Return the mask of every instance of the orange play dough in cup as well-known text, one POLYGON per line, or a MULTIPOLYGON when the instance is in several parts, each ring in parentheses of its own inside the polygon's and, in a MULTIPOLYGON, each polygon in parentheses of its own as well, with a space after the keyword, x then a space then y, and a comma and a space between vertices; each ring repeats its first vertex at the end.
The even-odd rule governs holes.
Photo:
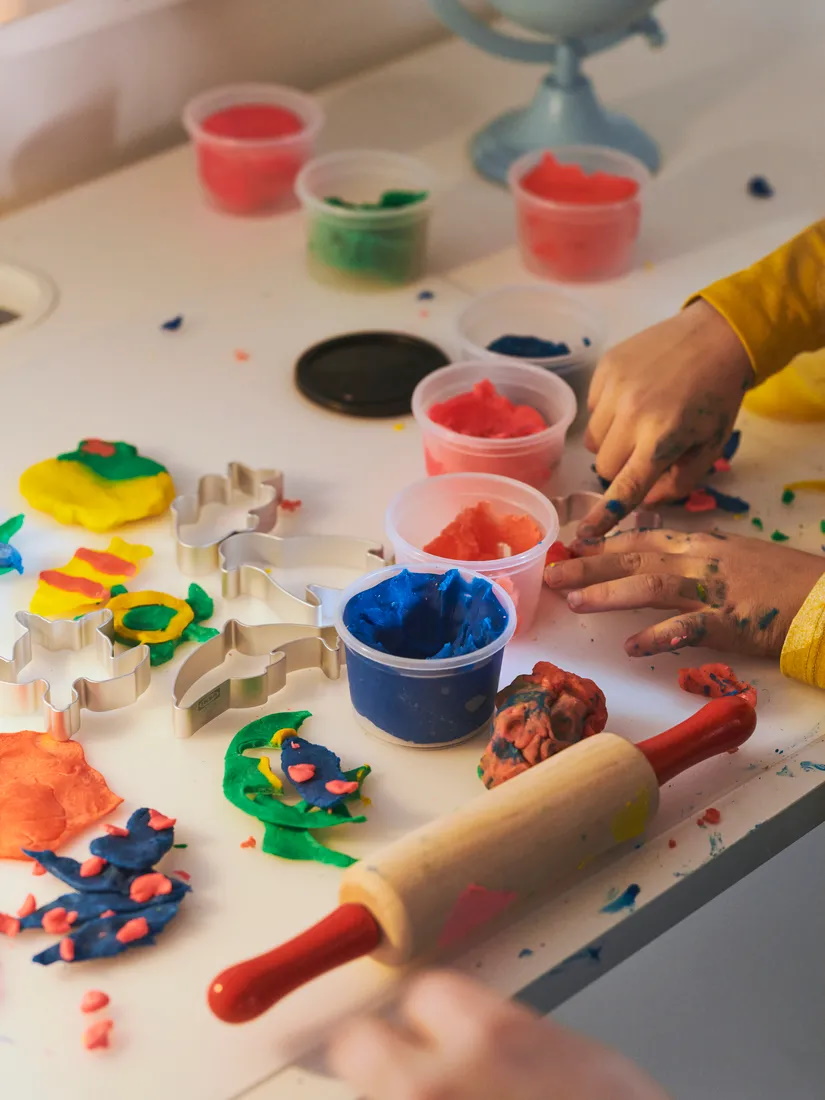
POLYGON ((490 504, 484 500, 476 505, 463 509, 453 521, 434 539, 422 548, 425 552, 448 560, 472 562, 491 561, 514 556, 533 548, 542 540, 544 533, 532 517, 526 514, 502 515, 494 513, 490 504))

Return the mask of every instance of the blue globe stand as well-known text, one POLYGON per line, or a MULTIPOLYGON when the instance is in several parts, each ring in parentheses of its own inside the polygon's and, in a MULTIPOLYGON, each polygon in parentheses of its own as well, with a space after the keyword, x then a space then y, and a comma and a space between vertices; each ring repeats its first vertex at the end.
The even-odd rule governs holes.
MULTIPOLYGON (((581 59, 626 40, 631 35, 642 34, 654 46, 662 45, 664 38, 657 22, 648 15, 621 29, 580 39, 548 42, 520 39, 501 34, 481 23, 462 6, 459 0, 431 0, 432 6, 441 19, 457 33, 488 52, 513 59, 536 63, 552 63, 552 69, 540 85, 533 100, 527 107, 510 111, 493 120, 471 140, 471 153, 475 166, 483 176, 497 182, 505 182, 509 167, 515 159, 528 152, 565 145, 600 145, 613 147, 636 157, 655 173, 661 163, 658 147, 645 131, 628 117, 608 111, 597 99, 591 82, 581 71, 581 59)), ((552 11, 554 0, 547 0, 548 13, 552 11)))

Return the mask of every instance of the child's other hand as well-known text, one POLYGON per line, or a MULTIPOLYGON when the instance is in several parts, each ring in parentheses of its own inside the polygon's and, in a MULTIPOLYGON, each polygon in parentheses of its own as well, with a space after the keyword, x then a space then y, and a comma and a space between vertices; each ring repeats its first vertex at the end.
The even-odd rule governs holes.
POLYGON ((586 540, 575 545, 584 556, 548 567, 544 578, 550 588, 567 592, 567 604, 577 613, 648 608, 671 610, 679 613, 626 639, 625 648, 630 656, 645 656, 688 645, 761 656, 779 656, 790 624, 825 569, 823 557, 758 540, 729 535, 652 530, 622 533, 605 539, 586 540))
POLYGON ((543 1020, 525 1008, 506 1001, 471 979, 452 973, 430 973, 413 980, 401 1004, 401 1026, 375 1019, 359 1019, 345 1026, 332 1045, 330 1058, 334 1070, 368 1100, 608 1100, 667 1100, 664 1092, 623 1056, 595 1042, 543 1020))
POLYGON ((577 532, 581 538, 601 535, 644 500, 651 504, 683 497, 705 476, 727 441, 746 390, 754 379, 747 353, 733 329, 715 309, 700 299, 673 317, 647 329, 609 350, 600 362, 592 380, 588 402, 591 414, 585 437, 586 446, 596 454, 595 466, 599 475, 611 481, 602 501, 582 521, 577 532))

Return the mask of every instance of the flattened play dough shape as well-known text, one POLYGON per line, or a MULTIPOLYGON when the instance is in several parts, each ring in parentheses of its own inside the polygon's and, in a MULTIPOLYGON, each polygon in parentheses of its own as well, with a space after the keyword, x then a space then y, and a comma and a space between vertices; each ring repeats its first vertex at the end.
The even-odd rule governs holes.
POLYGON ((219 633, 218 629, 200 626, 201 622, 213 614, 214 602, 200 585, 193 583, 189 587, 187 601, 162 592, 150 591, 129 592, 122 586, 115 586, 106 607, 113 612, 115 637, 121 643, 130 646, 145 644, 149 646, 151 666, 157 666, 170 660, 178 646, 188 641, 202 643, 219 633))
POLYGON ((92 531, 105 532, 128 523, 163 513, 175 497, 175 487, 169 474, 163 466, 139 454, 133 444, 87 439, 79 444, 78 449, 38 463, 23 472, 20 481, 20 492, 33 507, 68 525, 77 524, 92 531))
POLYGON ((102 607, 109 599, 113 589, 135 576, 142 561, 152 555, 153 551, 147 546, 128 543, 114 536, 105 552, 81 547, 64 567, 41 571, 38 585, 30 605, 30 612, 48 618, 74 618, 102 607))
POLYGON ((103 776, 87 763, 82 746, 76 741, 56 741, 46 733, 24 730, 0 735, 0 858, 25 860, 24 848, 48 848, 56 850, 77 833, 109 813, 123 801, 109 789, 103 776))

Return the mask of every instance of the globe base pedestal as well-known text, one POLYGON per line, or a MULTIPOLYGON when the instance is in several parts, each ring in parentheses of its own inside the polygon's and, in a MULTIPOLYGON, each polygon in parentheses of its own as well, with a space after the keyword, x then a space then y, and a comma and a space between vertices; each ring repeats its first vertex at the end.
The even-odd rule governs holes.
POLYGON ((508 112, 492 121, 471 140, 471 155, 479 174, 495 182, 506 182, 507 171, 514 160, 528 152, 565 145, 586 144, 612 147, 635 156, 655 173, 661 161, 658 147, 646 132, 628 117, 607 111, 597 99, 590 80, 580 73, 570 86, 560 86, 553 75, 546 77, 529 107, 508 112))

